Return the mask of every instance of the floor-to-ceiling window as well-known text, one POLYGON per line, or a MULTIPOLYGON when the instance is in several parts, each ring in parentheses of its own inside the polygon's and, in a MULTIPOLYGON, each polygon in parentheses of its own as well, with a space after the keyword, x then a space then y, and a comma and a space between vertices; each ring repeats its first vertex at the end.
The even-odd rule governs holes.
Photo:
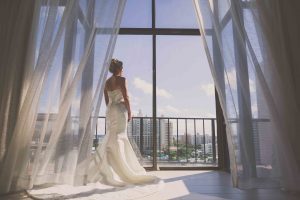
MULTIPOLYGON (((119 34, 114 53, 114 57, 123 61, 124 67, 124 74, 127 79, 133 115, 133 119, 128 125, 128 135, 138 156, 145 167, 163 168, 194 167, 218 167, 218 161, 217 128, 215 104, 215 89, 199 31, 192 1, 172 0, 167 1, 161 0, 127 0, 119 34)), ((99 121, 97 129, 97 137, 105 135, 105 105, 103 104, 101 109, 99 121)))
POLYGON ((166 166, 175 166, 179 167, 192 166, 214 166, 217 164, 216 159, 216 140, 215 99, 214 86, 208 65, 204 50, 201 45, 201 38, 196 35, 161 35, 157 37, 157 74, 157 84, 158 92, 156 96, 157 102, 157 113, 159 130, 158 134, 159 138, 158 149, 159 154, 158 158, 158 162, 161 167, 166 166), (165 90, 164 94, 161 90, 165 90))

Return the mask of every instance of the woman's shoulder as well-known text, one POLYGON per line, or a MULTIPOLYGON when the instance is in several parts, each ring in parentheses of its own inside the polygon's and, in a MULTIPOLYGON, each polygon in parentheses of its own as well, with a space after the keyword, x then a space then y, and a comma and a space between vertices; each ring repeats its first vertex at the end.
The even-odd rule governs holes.
MULTIPOLYGON (((116 79, 121 80, 125 80, 127 79, 123 76, 114 76, 116 79)), ((109 81, 114 77, 112 76, 108 78, 107 77, 106 81, 109 81)))
POLYGON ((106 79, 106 82, 108 82, 113 78, 111 77, 110 77, 106 79))
POLYGON ((126 80, 126 78, 122 76, 117 76, 117 80, 121 82, 125 82, 126 80))
POLYGON ((125 77, 117 76, 115 77, 114 77, 115 79, 113 80, 113 77, 109 77, 105 82, 105 87, 110 86, 112 83, 113 85, 114 80, 116 83, 116 84, 120 84, 122 85, 126 83, 126 79, 125 77))

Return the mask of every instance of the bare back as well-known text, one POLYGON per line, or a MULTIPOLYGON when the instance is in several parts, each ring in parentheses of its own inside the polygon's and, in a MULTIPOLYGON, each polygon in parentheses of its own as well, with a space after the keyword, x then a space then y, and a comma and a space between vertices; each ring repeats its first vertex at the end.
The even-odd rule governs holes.
POLYGON ((107 80, 105 85, 105 89, 108 91, 112 91, 118 89, 120 89, 124 87, 124 78, 122 77, 116 76, 112 76, 108 79, 107 80))
POLYGON ((108 105, 109 101, 108 93, 109 91, 113 91, 119 89, 122 93, 124 100, 125 105, 128 111, 129 115, 128 119, 130 120, 131 116, 131 112, 130 105, 127 88, 127 83, 125 78, 124 77, 116 76, 112 76, 106 81, 104 91, 106 105, 108 105))

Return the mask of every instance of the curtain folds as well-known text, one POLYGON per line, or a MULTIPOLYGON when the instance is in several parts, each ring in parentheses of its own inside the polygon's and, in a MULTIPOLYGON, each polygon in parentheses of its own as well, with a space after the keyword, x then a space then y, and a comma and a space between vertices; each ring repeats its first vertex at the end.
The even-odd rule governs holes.
POLYGON ((20 1, 22 0, 12 1, 1 1, 0 11, 1 19, 0 39, 2 46, 1 58, 0 101, 0 138, 0 193, 31 188, 35 185, 56 183, 77 184, 84 184, 86 171, 92 151, 94 132, 102 98, 104 84, 119 28, 125 0, 72 0, 64 1, 60 0, 20 1))
POLYGON ((298 55, 300 51, 299 42, 300 26, 298 22, 299 16, 300 3, 296 1, 286 1, 274 0, 270 1, 250 0, 209 0, 194 0, 195 8, 212 73, 225 117, 232 175, 234 185, 241 188, 255 188, 282 187, 289 190, 300 190, 300 164, 299 159, 300 147, 297 143, 300 139, 300 125, 299 121, 300 113, 300 92, 299 71, 300 59, 298 55))

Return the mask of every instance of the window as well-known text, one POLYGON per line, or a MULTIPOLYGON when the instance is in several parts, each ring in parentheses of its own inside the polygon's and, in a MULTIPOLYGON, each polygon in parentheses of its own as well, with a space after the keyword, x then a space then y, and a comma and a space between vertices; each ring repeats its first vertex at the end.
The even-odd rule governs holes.
POLYGON ((159 120, 158 160, 159 166, 211 166, 216 164, 215 149, 216 145, 215 132, 215 89, 209 67, 204 50, 200 44, 202 40, 199 36, 179 36, 166 35, 157 37, 157 116, 159 120))
POLYGON ((152 13, 151 15, 152 1, 150 0, 127 0, 123 15, 121 24, 121 28, 150 28, 152 25, 152 13))
MULTIPOLYGON (((198 26, 192 1, 187 2, 179 0, 165 1, 161 0, 149 0, 144 1, 134 0, 127 0, 121 25, 120 34, 117 40, 113 57, 122 60, 124 65, 124 74, 127 78, 133 116, 132 120, 128 125, 128 135, 137 154, 145 167, 187 167, 217 166, 217 158, 216 151, 217 147, 215 109, 215 89, 204 49, 201 45, 202 41, 198 30, 198 26), (153 97, 153 88, 156 88, 156 96, 153 97), (153 151, 153 145, 157 145, 156 151, 153 151), (174 14, 182 13, 179 18, 174 14), (156 7, 152 8, 153 1, 156 7), (155 22, 151 23, 153 18, 155 22), (156 14, 155 18, 152 14, 156 14)), ((102 122, 98 121, 103 127, 98 126, 99 134, 105 134, 104 117, 102 122)), ((103 104, 99 116, 105 116, 105 104, 103 104)))
POLYGON ((193 1, 173 0, 167 0, 169 1, 161 0, 156 0, 156 27, 159 28, 190 28, 197 29, 198 27, 197 19, 195 13, 193 5, 193 1))

